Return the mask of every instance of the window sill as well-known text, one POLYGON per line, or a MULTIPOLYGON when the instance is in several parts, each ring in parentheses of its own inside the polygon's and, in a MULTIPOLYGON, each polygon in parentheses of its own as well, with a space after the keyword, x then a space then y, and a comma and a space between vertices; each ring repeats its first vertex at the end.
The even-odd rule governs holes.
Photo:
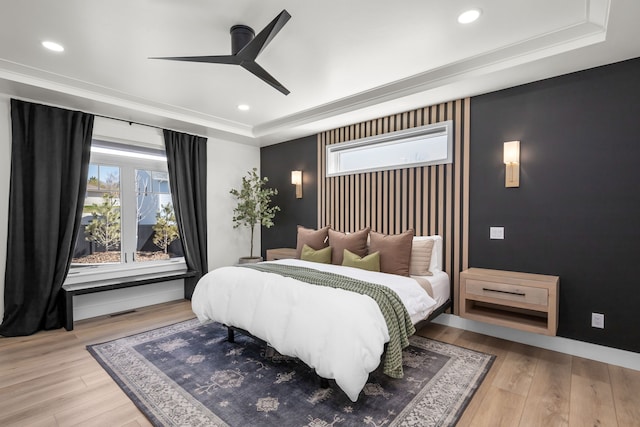
POLYGON ((65 280, 64 285, 70 285, 82 283, 89 283, 114 279, 129 278, 134 278, 138 276, 142 276, 159 273, 171 273, 186 272, 187 268, 186 263, 182 257, 173 261, 158 261, 135 264, 118 264, 71 268, 65 280))

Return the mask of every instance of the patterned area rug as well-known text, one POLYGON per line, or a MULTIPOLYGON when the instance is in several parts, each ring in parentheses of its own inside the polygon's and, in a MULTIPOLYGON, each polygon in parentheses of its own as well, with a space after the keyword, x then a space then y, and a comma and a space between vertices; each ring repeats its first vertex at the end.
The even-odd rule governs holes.
POLYGON ((89 351, 155 426, 308 426, 312 427, 373 426, 453 426, 456 422, 493 363, 493 356, 417 336, 411 337, 411 345, 403 351, 404 379, 393 379, 381 373, 381 368, 372 373, 357 402, 353 402, 331 381, 331 388, 322 388, 317 376, 303 363, 266 349, 250 338, 237 334, 235 343, 228 343, 226 328, 216 323, 201 324, 195 319, 98 345, 87 346, 89 351))

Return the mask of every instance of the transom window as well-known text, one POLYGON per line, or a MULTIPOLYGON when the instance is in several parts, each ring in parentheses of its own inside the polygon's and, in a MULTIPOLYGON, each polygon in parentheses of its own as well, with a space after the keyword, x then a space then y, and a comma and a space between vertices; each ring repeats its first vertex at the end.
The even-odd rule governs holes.
POLYGON ((452 120, 442 122, 340 143, 326 145, 326 177, 360 173, 398 169, 413 167, 452 163, 453 159, 453 124, 452 120))

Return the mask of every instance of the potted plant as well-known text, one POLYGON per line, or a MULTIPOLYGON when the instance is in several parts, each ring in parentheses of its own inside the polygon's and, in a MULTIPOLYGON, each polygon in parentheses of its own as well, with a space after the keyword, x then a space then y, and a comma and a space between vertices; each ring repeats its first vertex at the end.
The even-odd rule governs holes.
POLYGON ((240 257, 240 263, 255 262, 263 261, 261 256, 253 257, 253 248, 255 225, 260 224, 268 228, 274 226, 273 219, 277 211, 281 211, 278 206, 271 206, 271 197, 278 194, 277 189, 267 188, 266 184, 268 181, 268 177, 260 178, 257 173, 257 168, 253 168, 246 176, 242 178, 242 185, 240 190, 233 189, 229 191, 237 200, 237 205, 234 209, 233 216, 234 228, 246 225, 251 231, 250 257, 240 257))

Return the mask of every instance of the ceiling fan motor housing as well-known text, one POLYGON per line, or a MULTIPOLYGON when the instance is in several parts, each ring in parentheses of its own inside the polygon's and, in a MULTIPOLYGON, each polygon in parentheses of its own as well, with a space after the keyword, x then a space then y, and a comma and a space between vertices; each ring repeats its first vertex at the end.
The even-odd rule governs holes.
POLYGON ((231 40, 231 45, 232 55, 236 54, 250 42, 254 38, 255 34, 253 29, 245 25, 235 25, 230 28, 231 40))

